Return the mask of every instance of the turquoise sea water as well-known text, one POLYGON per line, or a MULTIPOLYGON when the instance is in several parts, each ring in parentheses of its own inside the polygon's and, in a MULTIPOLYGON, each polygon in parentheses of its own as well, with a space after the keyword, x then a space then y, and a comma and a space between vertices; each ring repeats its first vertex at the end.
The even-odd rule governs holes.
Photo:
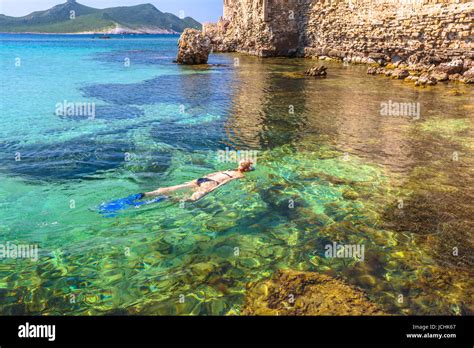
POLYGON ((39 245, 39 261, 7 258, 0 260, 0 313, 5 314, 238 314, 244 302, 246 284, 270 277, 277 268, 325 272, 365 290, 370 298, 391 313, 418 314, 472 314, 473 188, 472 87, 460 85, 421 90, 400 82, 365 75, 365 67, 329 63, 329 79, 307 80, 297 74, 313 64, 309 60, 267 59, 233 55, 211 55, 209 67, 185 67, 174 64, 178 36, 114 36, 110 41, 87 36, 35 35, 0 35, 1 92, 0 97, 0 242, 39 245), (218 162, 217 151, 226 149, 259 151, 257 170, 194 204, 179 205, 167 202, 126 211, 113 218, 103 218, 96 209, 101 202, 187 181, 236 164, 218 162), (333 242, 365 245, 366 261, 324 258, 324 246, 333 242), (421 119, 379 116, 380 103, 392 101, 421 103, 421 119), (95 118, 56 115, 57 102, 95 103, 95 118), (398 303, 400 293, 407 300, 398 303))

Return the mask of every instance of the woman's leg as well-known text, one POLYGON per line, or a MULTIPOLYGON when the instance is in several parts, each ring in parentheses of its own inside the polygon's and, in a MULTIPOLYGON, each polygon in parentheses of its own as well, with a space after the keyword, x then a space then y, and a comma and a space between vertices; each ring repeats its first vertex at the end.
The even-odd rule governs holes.
POLYGON ((154 191, 145 193, 145 196, 155 196, 167 194, 181 189, 198 187, 195 181, 192 181, 187 183, 179 185, 169 187, 165 188, 160 188, 154 191))

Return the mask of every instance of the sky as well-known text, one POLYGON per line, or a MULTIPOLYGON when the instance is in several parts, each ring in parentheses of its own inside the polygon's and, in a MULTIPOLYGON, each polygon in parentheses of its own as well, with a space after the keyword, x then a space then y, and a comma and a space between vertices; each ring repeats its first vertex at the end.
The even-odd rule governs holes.
MULTIPOLYGON (((179 16, 180 11, 184 10, 185 16, 189 16, 201 22, 215 22, 222 14, 222 8, 223 0, 77 0, 78 3, 95 8, 103 8, 121 6, 128 6, 147 3, 151 3, 161 11, 173 13, 179 16)), ((48 9, 58 4, 67 2, 64 0, 0 0, 0 14, 4 14, 10 16, 23 16, 35 11, 48 9)))

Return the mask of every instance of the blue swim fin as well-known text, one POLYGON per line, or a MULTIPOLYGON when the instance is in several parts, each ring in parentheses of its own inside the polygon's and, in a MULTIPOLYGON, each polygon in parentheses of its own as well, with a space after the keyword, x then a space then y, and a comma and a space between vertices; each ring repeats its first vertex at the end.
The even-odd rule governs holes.
POLYGON ((104 203, 100 204, 99 209, 99 213, 109 216, 115 216, 117 212, 133 207, 137 208, 141 206, 160 202, 168 198, 167 196, 160 196, 153 199, 149 201, 139 201, 146 196, 142 193, 138 194, 134 194, 124 198, 112 201, 108 203, 104 203))

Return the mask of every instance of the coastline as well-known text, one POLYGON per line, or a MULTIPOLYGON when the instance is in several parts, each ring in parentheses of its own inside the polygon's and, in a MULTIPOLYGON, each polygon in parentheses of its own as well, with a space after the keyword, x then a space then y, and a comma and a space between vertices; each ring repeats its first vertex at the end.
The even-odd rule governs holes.
POLYGON ((192 17, 186 17, 180 18, 172 13, 162 12, 151 4, 146 4, 131 6, 122 6, 99 9, 85 6, 73 0, 69 0, 65 3, 57 5, 48 10, 38 11, 22 17, 11 16, 0 14, 0 32, 4 33, 33 34, 56 34, 65 35, 98 34, 177 34, 183 31, 187 26, 201 28, 201 24, 192 17))

